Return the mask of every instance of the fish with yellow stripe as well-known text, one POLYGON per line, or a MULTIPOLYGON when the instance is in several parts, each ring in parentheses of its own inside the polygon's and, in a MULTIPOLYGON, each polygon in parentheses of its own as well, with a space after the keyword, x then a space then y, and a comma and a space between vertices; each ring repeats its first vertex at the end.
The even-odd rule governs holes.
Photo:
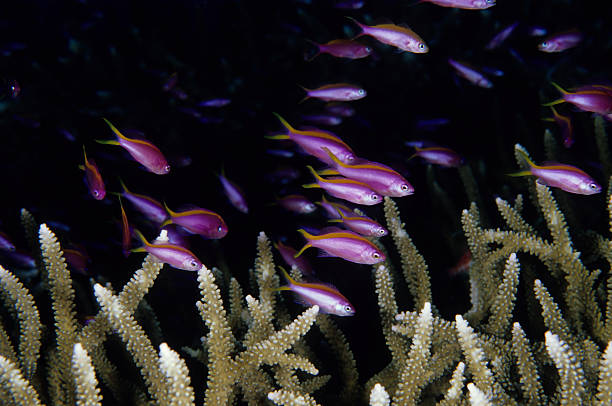
POLYGON ((383 200, 382 196, 375 191, 368 185, 362 182, 352 179, 341 177, 322 178, 311 166, 307 166, 315 178, 317 183, 307 184, 303 185, 304 188, 322 188, 331 195, 338 198, 346 200, 353 203, 364 205, 373 205, 381 203, 383 200))
POLYGON ((202 263, 192 252, 183 247, 176 245, 166 243, 154 244, 149 243, 139 230, 133 230, 144 246, 132 250, 132 252, 147 252, 157 258, 161 261, 175 268, 191 271, 196 271, 202 268, 202 263))
POLYGON ((532 162, 527 154, 520 148, 515 148, 527 163, 530 169, 510 174, 508 176, 528 176, 532 175, 537 177, 539 183, 558 188, 568 192, 576 194, 589 195, 600 193, 602 188, 593 178, 579 168, 570 165, 554 162, 546 162, 541 165, 537 165, 532 162))
POLYGON ((287 285, 279 287, 277 290, 282 291, 292 291, 297 297, 297 301, 308 306, 318 305, 321 313, 331 314, 339 316, 351 316, 355 314, 355 309, 348 299, 341 294, 333 285, 321 283, 297 282, 288 274, 284 268, 279 267, 287 281, 287 285))
POLYGON ((334 231, 325 233, 318 235, 313 235, 302 229, 297 230, 306 238, 307 242, 294 256, 296 258, 304 252, 307 248, 314 247, 321 249, 328 256, 341 258, 351 262, 363 264, 375 264, 385 260, 385 254, 373 243, 364 237, 356 233, 349 231, 334 231))
POLYGON ((228 233, 228 228, 222 217, 218 214, 212 211, 200 207, 196 207, 180 212, 173 212, 165 203, 164 206, 170 217, 162 223, 161 227, 171 224, 175 224, 194 234, 198 234, 210 239, 219 239, 224 237, 228 233))

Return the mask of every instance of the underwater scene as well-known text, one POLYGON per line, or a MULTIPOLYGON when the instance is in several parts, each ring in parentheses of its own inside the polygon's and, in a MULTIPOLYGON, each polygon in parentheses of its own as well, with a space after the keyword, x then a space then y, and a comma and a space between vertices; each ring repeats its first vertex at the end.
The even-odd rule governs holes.
POLYGON ((0 405, 612 405, 612 161, 610 150, 612 111, 612 7, 606 2, 503 0, 188 0, 166 1, 22 0, 0 6, 0 405))

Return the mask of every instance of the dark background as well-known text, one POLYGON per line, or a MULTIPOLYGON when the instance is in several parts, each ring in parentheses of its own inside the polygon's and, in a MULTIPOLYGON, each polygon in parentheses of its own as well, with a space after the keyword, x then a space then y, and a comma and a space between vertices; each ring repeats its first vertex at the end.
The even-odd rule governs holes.
MULTIPOLYGON (((301 189, 301 184, 312 181, 304 165, 319 165, 314 159, 299 155, 289 159, 268 155, 265 150, 287 146, 263 137, 281 128, 272 112, 277 112, 293 124, 299 124, 300 114, 319 112, 324 103, 314 100, 299 103, 304 94, 298 85, 309 87, 344 81, 364 86, 369 96, 352 104, 358 114, 332 129, 362 157, 390 165, 404 174, 417 189, 414 196, 397 199, 407 231, 429 264, 435 303, 447 319, 469 308, 467 280, 446 274, 466 248, 458 216, 470 204, 456 169, 429 168, 418 159, 407 161, 413 151, 403 144, 408 139, 426 139, 453 148, 463 155, 476 177, 492 226, 502 224, 493 211, 495 195, 512 200, 518 192, 526 193, 526 181, 506 178, 505 174, 516 170, 512 147, 518 141, 539 161, 544 160, 542 133, 548 127, 559 140, 558 127, 540 120, 551 112, 540 105, 559 96, 548 81, 553 80, 567 88, 583 84, 610 82, 610 9, 601 2, 557 1, 503 1, 486 11, 456 10, 406 1, 369 1, 360 11, 332 8, 332 1, 223 1, 122 1, 6 2, 0 8, 0 77, 4 91, 0 106, 0 228, 25 249, 19 222, 19 208, 28 208, 40 222, 59 221, 69 229, 56 230, 63 244, 84 244, 91 258, 88 276, 74 275, 85 288, 87 279, 110 280, 119 290, 140 263, 142 255, 121 256, 118 201, 110 194, 101 202, 90 198, 78 165, 82 163, 82 144, 96 161, 109 191, 119 191, 119 176, 135 192, 149 195, 175 208, 190 203, 216 211, 226 219, 230 233, 218 242, 192 238, 193 250, 208 267, 216 266, 238 278, 249 294, 247 270, 254 265, 256 237, 261 230, 274 240, 282 238, 298 249, 304 242, 295 229, 326 224, 322 211, 306 216, 286 212, 274 203, 276 196, 298 192, 320 201, 321 191, 301 189), (314 51, 307 39, 322 43, 355 35, 358 31, 345 14, 370 24, 388 21, 407 24, 425 40, 431 51, 424 55, 401 53, 366 36, 360 40, 376 49, 372 57, 350 61, 321 55, 309 63, 304 59, 314 51), (145 171, 118 147, 99 145, 94 140, 113 138, 101 117, 106 117, 120 129, 139 129, 166 154, 174 169, 163 177, 145 171), (551 32, 577 28, 586 36, 581 46, 557 55, 537 52, 538 38, 527 35, 527 26, 539 25, 551 32), (480 89, 455 76, 447 62, 448 57, 502 70, 505 76, 493 79, 493 89, 480 89), (222 170, 246 191, 251 211, 245 216, 229 205, 215 176, 222 170), (303 176, 286 186, 269 182, 267 176, 281 164, 299 169, 303 176), (428 184, 427 171, 434 176, 457 210, 454 215, 443 210, 428 184), (516 20, 520 26, 499 50, 483 51, 492 36, 516 20), (161 88, 173 72, 188 98, 183 101, 161 88), (417 129, 417 119, 448 118, 450 123, 431 132, 417 129), (232 99, 231 105, 219 109, 195 107, 199 101, 219 97, 232 99), (193 108, 219 122, 202 123, 180 108, 193 108), (22 92, 14 99, 7 89, 11 79, 19 82, 22 92), (70 142, 60 130, 69 131, 76 139, 70 142), (179 162, 188 158, 192 164, 181 167, 179 162)), ((307 252, 321 279, 335 284, 354 304, 358 313, 352 318, 336 319, 348 337, 364 381, 387 364, 370 267, 328 258, 317 258, 313 249, 307 252)), ((170 347, 195 346, 204 330, 193 303, 199 298, 194 274, 166 267, 149 296, 170 347)), ((564 153, 565 162, 578 165, 606 185, 597 162, 590 115, 562 106, 559 110, 573 118, 577 143, 564 153)), ((593 197, 569 196, 584 227, 605 231, 604 193, 593 197)), ((151 239, 157 232, 126 204, 129 219, 151 239)), ((402 281, 397 289, 401 309, 413 309, 402 281)), ((91 296, 78 308, 83 316, 96 310, 91 296)), ((364 208, 371 217, 384 222, 381 206, 364 208)), ((395 253, 389 236, 382 240, 390 252, 395 253)), ((302 309, 290 305, 295 315, 302 309)))

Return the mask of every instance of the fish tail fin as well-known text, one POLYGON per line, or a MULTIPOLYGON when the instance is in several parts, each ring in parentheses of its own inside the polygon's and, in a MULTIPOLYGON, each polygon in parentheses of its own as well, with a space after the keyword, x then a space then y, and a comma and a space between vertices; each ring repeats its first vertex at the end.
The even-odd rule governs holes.
MULTIPOLYGON (((292 132, 298 132, 298 130, 297 130, 291 126, 288 122, 277 113, 275 112, 272 113, 280 120, 282 124, 286 129, 287 131, 292 132)), ((287 138, 289 138, 288 136, 287 134, 287 138)))
POLYGON ((561 99, 554 100, 554 101, 542 104, 542 106, 546 107, 550 107, 555 105, 560 104, 565 102, 565 100, 561 98, 561 99))
POLYGON ((328 222, 333 223, 341 223, 344 221, 341 219, 329 219, 328 222))
POLYGON ((555 82, 553 81, 549 82, 561 93, 564 95, 568 94, 569 92, 565 90, 559 85, 555 82))
POLYGON ((264 136, 264 138, 274 140, 283 140, 290 139, 290 137, 288 135, 284 134, 279 134, 275 135, 270 135, 264 136))
POLYGON ((142 252, 146 251, 145 246, 149 246, 151 245, 146 239, 144 236, 138 229, 134 228, 134 232, 139 240, 142 242, 143 246, 139 248, 133 249, 132 252, 142 252))
MULTIPOLYGON (((172 211, 167 205, 164 200, 163 205, 164 207, 167 212, 170 216, 176 216, 177 214, 177 213, 172 211)), ((168 221, 167 219, 166 221, 168 221)), ((168 224, 170 224, 169 222, 168 224)), ((171 219, 170 220, 171 222, 171 219)))
POLYGON ((336 165, 342 166, 346 166, 343 162, 338 159, 327 147, 323 147, 320 149, 323 149, 328 155, 336 165))
POLYGON ((317 51, 310 57, 306 59, 307 62, 311 62, 313 60, 319 55, 321 54, 320 48, 321 50, 321 45, 316 42, 309 39, 306 39, 307 42, 311 44, 317 48, 317 51))
POLYGON ((83 143, 82 147, 84 156, 84 160, 87 165, 87 158, 85 146, 83 143))
MULTIPOLYGON (((521 148, 515 148, 515 149, 527 163, 530 167, 532 167, 537 168, 538 166, 534 163, 531 160, 525 151, 521 148)), ((516 176, 525 176, 523 175, 513 175, 516 176)), ((517 173, 521 173, 526 171, 522 171, 521 172, 517 172, 517 173)), ((527 171, 530 175, 531 173, 532 172, 527 171)))
POLYGON ((542 118, 542 121, 550 122, 554 122, 554 118, 548 117, 544 117, 546 118, 542 118))
POLYGON ((357 35, 350 39, 353 40, 362 36, 363 34, 364 36, 364 29, 365 25, 361 23, 354 18, 350 16, 344 16, 347 18, 357 25, 358 25, 361 30, 357 35))
POLYGON ((311 89, 305 88, 305 87, 298 84, 299 87, 306 92, 306 96, 297 103, 300 104, 311 98, 311 97, 309 94, 309 93, 311 89))
POLYGON ((121 178, 119 178, 119 181, 121 186, 125 193, 129 193, 129 191, 125 184, 121 178))
POLYGON ((107 145, 120 145, 118 141, 114 140, 95 140, 97 143, 107 145))
POLYGON ((311 183, 309 184, 303 184, 302 187, 305 188, 309 189, 310 188, 321 188, 321 186, 315 183, 311 183))
POLYGON ((313 246, 309 243, 306 243, 295 255, 294 253, 294 258, 296 258, 300 256, 304 251, 313 246))
POLYGON ((103 119, 113 132, 118 138, 126 139, 126 138, 110 121, 103 117, 103 119))
POLYGON ((533 174, 529 171, 518 171, 520 172, 516 172, 507 174, 507 176, 515 177, 528 176, 533 174))
POLYGON ((338 207, 334 207, 340 216, 340 219, 337 221, 344 221, 342 220, 346 219, 346 217, 342 211, 338 207))

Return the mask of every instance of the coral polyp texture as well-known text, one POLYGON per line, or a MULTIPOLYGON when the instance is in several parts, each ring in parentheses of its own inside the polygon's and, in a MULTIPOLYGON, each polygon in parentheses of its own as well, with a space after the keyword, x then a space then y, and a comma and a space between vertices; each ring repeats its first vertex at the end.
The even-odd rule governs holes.
MULTIPOLYGON (((256 238, 257 255, 247 290, 229 272, 204 266, 196 273, 200 297, 193 305, 202 334, 199 347, 170 348, 160 328, 145 299, 165 266, 150 254, 121 289, 91 280, 89 287, 74 283, 56 235, 46 224, 37 225, 31 213, 22 211, 26 237, 34 235, 37 226, 40 245, 39 282, 24 284, 9 270, 0 266, 0 287, 5 309, 0 327, 0 403, 10 405, 114 405, 118 404, 207 405, 253 404, 304 405, 360 404, 380 405, 511 405, 516 404, 605 405, 612 404, 612 285, 608 270, 589 269, 574 244, 566 218, 549 187, 534 181, 529 190, 541 223, 530 224, 524 212, 522 195, 518 195, 513 204, 499 197, 494 199, 503 227, 486 228, 475 202, 462 212, 461 221, 472 259, 468 272, 471 308, 449 320, 436 307, 427 263, 407 232, 396 203, 387 196, 384 202, 385 219, 401 264, 397 271, 392 257, 372 267, 373 286, 378 300, 379 318, 371 321, 385 338, 386 347, 371 349, 380 354, 387 353, 388 364, 372 376, 363 376, 351 350, 351 338, 344 335, 330 315, 320 313, 319 306, 306 307, 294 319, 290 315, 294 307, 280 295, 280 270, 275 266, 269 239, 263 231, 256 238), (78 321, 77 310, 88 300, 97 302, 98 313, 85 324, 78 321), (411 309, 402 310, 395 299, 400 295, 412 302, 411 309)), ((612 264, 611 240, 593 231, 579 234, 590 241, 589 263, 612 264)), ((612 228, 612 196, 608 196, 607 210, 612 228)), ((302 277, 296 267, 291 272, 296 281, 302 277)))

